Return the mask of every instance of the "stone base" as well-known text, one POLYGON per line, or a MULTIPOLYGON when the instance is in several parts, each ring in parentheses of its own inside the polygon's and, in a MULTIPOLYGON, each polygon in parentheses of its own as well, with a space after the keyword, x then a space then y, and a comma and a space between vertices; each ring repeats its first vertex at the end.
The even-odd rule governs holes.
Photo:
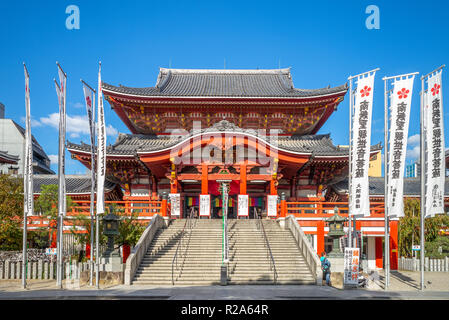
POLYGON ((327 256, 327 259, 330 261, 331 265, 331 269, 330 267, 331 273, 344 273, 344 257, 331 257, 327 256))
POLYGON ((123 268, 122 259, 120 256, 108 256, 104 257, 101 257, 101 259, 100 264, 104 265, 104 269, 103 270, 107 272, 123 272, 123 268))
MULTIPOLYGON (((99 284, 102 285, 119 285, 124 284, 124 272, 114 272, 100 271, 99 274, 99 284)), ((82 271, 80 277, 80 283, 81 285, 85 285, 89 284, 90 275, 90 271, 82 271)), ((96 285, 96 275, 94 271, 93 278, 93 285, 96 285)))
POLYGON ((344 279, 344 273, 340 272, 331 272, 331 283, 332 287, 334 287, 338 289, 343 289, 344 287, 344 283, 343 285, 344 279))

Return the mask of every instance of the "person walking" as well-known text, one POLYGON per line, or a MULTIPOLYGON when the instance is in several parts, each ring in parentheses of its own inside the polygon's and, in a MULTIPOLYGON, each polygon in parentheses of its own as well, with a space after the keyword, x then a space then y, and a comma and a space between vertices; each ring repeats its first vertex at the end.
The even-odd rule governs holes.
POLYGON ((326 258, 326 252, 323 251, 321 254, 321 259, 320 257, 322 272, 323 270, 323 279, 327 280, 326 281, 326 285, 330 285, 330 273, 331 275, 330 269, 331 265, 330 261, 326 258))

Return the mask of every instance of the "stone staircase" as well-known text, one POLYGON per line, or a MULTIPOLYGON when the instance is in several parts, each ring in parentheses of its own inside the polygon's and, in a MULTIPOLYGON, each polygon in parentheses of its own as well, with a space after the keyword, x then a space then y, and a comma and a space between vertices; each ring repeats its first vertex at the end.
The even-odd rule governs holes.
MULTIPOLYGON (((175 279, 175 285, 206 285, 219 284, 220 280, 222 225, 221 220, 215 219, 208 220, 199 219, 195 221, 195 225, 190 236, 190 242, 185 259, 178 254, 178 263, 179 269, 174 271, 175 279)), ((174 220, 167 228, 159 231, 153 240, 134 277, 133 284, 138 285, 172 285, 172 263, 184 224, 186 220, 174 220)), ((184 241, 186 241, 190 234, 186 234, 184 241)))
MULTIPOLYGON (((186 234, 184 242, 190 236, 190 243, 184 260, 180 255, 178 259, 179 270, 175 271, 175 285, 218 285, 220 281, 220 272, 222 248, 222 221, 218 219, 197 219, 190 235, 186 234)), ((248 220, 229 220, 229 251, 228 284, 273 284, 273 272, 270 268, 270 262, 261 232, 256 227, 256 220, 250 219, 248 220)), ((172 261, 186 220, 174 220, 168 227, 159 231, 154 238, 135 275, 132 285, 172 285, 172 261)), ((290 231, 281 229, 275 221, 269 220, 262 220, 273 254, 278 275, 276 284, 312 284, 316 283, 299 250, 290 231)))
MULTIPOLYGON (((273 284, 274 275, 272 269, 270 269, 270 259, 267 255, 267 251, 264 239, 261 232, 256 226, 256 220, 230 220, 229 232, 230 240, 230 263, 228 269, 228 284, 273 284)), ((262 220, 271 249, 275 263, 277 274, 277 284, 317 284, 300 252, 290 231, 284 230, 274 220, 262 220)))

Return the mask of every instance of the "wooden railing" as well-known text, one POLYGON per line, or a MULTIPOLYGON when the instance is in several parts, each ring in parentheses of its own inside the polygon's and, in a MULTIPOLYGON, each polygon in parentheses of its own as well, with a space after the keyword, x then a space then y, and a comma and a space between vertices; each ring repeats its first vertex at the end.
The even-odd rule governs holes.
MULTIPOLYGON (((344 217, 348 217, 348 202, 321 202, 317 201, 313 202, 291 202, 285 201, 284 210, 283 207, 282 202, 280 208, 281 212, 281 216, 285 214, 285 216, 292 215, 296 217, 329 217, 333 215, 336 207, 340 215, 344 217), (285 212, 286 213, 282 213, 283 209, 285 212)), ((384 211, 384 202, 370 202, 370 217, 383 217, 384 211)))
MULTIPOLYGON (((141 217, 150 217, 156 214, 158 214, 162 216, 166 216, 168 211, 166 201, 162 200, 152 200, 148 201, 136 200, 126 200, 122 201, 105 201, 105 209, 107 212, 109 205, 115 205, 116 209, 118 209, 121 215, 126 215, 128 216, 136 213, 141 217)), ((90 201, 86 200, 87 201, 77 201, 67 212, 67 216, 90 215, 90 201)))

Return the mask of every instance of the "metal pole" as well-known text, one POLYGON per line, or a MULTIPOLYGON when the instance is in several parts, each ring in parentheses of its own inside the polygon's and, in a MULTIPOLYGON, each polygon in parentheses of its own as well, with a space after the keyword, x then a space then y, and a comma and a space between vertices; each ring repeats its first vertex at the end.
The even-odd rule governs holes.
MULTIPOLYGON (((95 216, 94 209, 95 193, 94 195, 95 189, 95 155, 94 150, 95 146, 95 130, 93 130, 94 134, 94 137, 90 137, 93 144, 91 147, 91 188, 90 209, 91 221, 90 244, 91 242, 90 251, 90 286, 94 285, 93 284, 93 273, 94 263, 93 259, 94 241, 94 224, 95 216)), ((95 124, 95 92, 93 89, 94 95, 93 93, 92 116, 92 120, 95 124)))
POLYGON ((389 155, 388 144, 388 122, 389 118, 388 107, 388 94, 387 87, 388 79, 384 79, 384 149, 385 147, 384 156, 384 261, 385 283, 385 290, 388 290, 389 284, 389 221, 388 216, 389 212, 388 207, 388 159, 389 155))
POLYGON ((425 248, 424 249, 425 242, 424 234, 425 220, 425 193, 426 195, 425 176, 426 173, 425 168, 425 141, 424 134, 425 136, 424 119, 424 102, 425 92, 424 87, 425 83, 424 78, 422 76, 421 81, 422 88, 421 93, 420 119, 420 166, 421 190, 420 203, 420 209, 421 213, 420 217, 421 221, 420 236, 420 253, 421 275, 421 284, 420 288, 422 292, 424 289, 424 270, 425 248))
POLYGON ((352 174, 351 176, 352 170, 352 120, 353 88, 352 89, 353 82, 352 78, 350 78, 349 83, 350 88, 349 111, 349 162, 348 187, 349 185, 348 192, 348 247, 352 247, 352 238, 351 215, 351 206, 352 200, 351 202, 352 180, 352 174))

